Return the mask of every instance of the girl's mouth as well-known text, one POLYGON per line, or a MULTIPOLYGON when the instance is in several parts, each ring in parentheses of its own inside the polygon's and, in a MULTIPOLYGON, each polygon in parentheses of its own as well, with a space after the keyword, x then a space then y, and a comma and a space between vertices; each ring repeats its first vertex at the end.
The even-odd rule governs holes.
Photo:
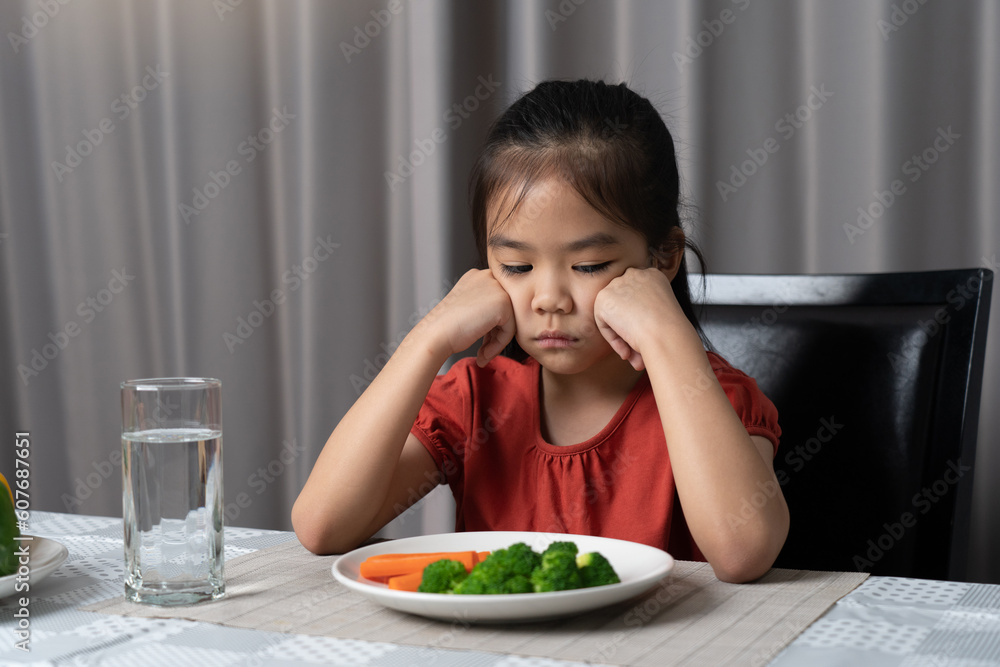
POLYGON ((577 339, 565 333, 558 331, 543 331, 536 339, 540 348, 566 348, 570 347, 577 342, 577 339))

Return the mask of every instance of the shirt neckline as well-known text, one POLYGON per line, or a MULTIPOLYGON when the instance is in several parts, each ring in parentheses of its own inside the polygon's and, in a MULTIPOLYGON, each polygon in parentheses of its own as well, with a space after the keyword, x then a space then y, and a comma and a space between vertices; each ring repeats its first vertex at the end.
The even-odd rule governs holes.
POLYGON ((598 446, 610 437, 633 408, 641 396, 650 387, 648 373, 644 373, 637 381, 619 408, 606 425, 591 438, 576 444, 561 446, 550 443, 542 436, 540 415, 541 407, 541 365, 536 359, 528 358, 534 366, 534 389, 536 398, 533 402, 533 409, 532 422, 535 448, 545 453, 556 456, 564 456, 582 453, 598 446))

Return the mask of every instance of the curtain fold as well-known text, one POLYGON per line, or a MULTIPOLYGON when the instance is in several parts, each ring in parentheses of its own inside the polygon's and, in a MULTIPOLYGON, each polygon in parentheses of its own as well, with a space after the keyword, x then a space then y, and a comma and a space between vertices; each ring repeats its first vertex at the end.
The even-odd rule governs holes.
MULTIPOLYGON (((468 222, 468 170, 492 120, 518 95, 545 78, 600 78, 627 82, 658 106, 675 137, 690 227, 716 273, 908 271, 977 266, 998 270, 997 186, 1000 176, 999 9, 989 0, 944 4, 894 0, 837 2, 496 0, 490 2, 366 0, 347 2, 243 0, 75 3, 20 0, 0 6, 0 202, 0 428, 32 432, 31 506, 40 509, 120 516, 119 382, 138 377, 203 374, 224 380, 226 521, 234 525, 288 528, 290 507, 332 429, 413 325, 477 259, 468 222)), ((1000 505, 997 501, 1000 377, 1000 290, 994 290, 977 464, 970 577, 1000 582, 1000 505)), ((454 506, 444 487, 385 531, 394 536, 448 530, 454 506)))

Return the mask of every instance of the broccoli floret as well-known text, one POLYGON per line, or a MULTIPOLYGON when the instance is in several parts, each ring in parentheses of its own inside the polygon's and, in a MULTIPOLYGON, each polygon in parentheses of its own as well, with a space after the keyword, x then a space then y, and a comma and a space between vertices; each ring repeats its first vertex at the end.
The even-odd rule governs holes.
POLYGON ((578 547, 574 542, 566 541, 558 541, 550 544, 548 548, 542 553, 542 558, 549 554, 559 552, 567 552, 575 558, 578 553, 578 547))
MULTIPOLYGON (((475 566, 469 575, 459 578, 444 590, 430 589, 430 592, 450 592, 469 595, 498 594, 511 594, 568 590, 617 583, 621 581, 605 557, 597 553, 578 554, 578 547, 573 541, 553 542, 542 554, 535 553, 526 543, 517 543, 505 549, 499 549, 475 566)), ((435 563, 425 571, 425 577, 420 589, 425 592, 425 586, 428 582, 428 572, 435 563)))
POLYGON ((607 559, 599 553, 593 552, 579 555, 576 560, 583 587, 589 587, 620 583, 620 579, 607 559))
POLYGON ((434 593, 450 593, 469 576, 464 564, 456 560, 442 559, 428 565, 424 568, 423 577, 417 592, 434 593))
POLYGON ((497 550, 489 555, 482 564, 484 568, 500 568, 510 575, 518 575, 529 577, 533 570, 540 564, 541 556, 525 543, 521 542, 504 549, 497 550))
POLYGON ((541 564, 533 572, 530 579, 535 592, 546 592, 575 589, 582 587, 582 580, 576 563, 575 554, 576 548, 573 544, 573 553, 566 549, 548 550, 543 554, 541 564))
POLYGON ((525 543, 517 543, 505 549, 500 549, 492 553, 483 561, 475 566, 469 576, 454 592, 458 594, 494 594, 531 592, 532 588, 528 578, 540 561, 540 556, 525 543))
POLYGON ((482 569, 477 565, 469 574, 469 576, 456 586, 453 592, 460 595, 498 594, 503 593, 502 586, 502 581, 494 581, 489 577, 485 575, 482 569))
POLYGON ((528 576, 518 574, 513 576, 504 583, 504 593, 513 594, 530 593, 534 593, 534 588, 528 576))

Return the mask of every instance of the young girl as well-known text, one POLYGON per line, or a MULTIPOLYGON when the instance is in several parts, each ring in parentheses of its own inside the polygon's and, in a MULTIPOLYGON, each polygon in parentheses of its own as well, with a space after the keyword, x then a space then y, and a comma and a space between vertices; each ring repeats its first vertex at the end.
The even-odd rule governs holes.
POLYGON ((687 244, 678 216, 679 179, 672 138, 654 106, 623 85, 580 81, 542 83, 514 103, 496 122, 473 171, 470 185, 476 241, 488 268, 469 271, 412 331, 332 433, 294 506, 291 519, 300 542, 315 553, 340 553, 358 546, 437 483, 449 483, 457 503, 456 530, 520 530, 601 535, 654 545, 682 558, 705 558, 722 581, 743 582, 759 577, 773 564, 788 531, 788 511, 771 466, 780 433, 775 408, 750 379, 703 346, 688 290, 684 251, 687 244), (463 359, 441 376, 437 373, 449 357, 481 340, 476 359, 463 359))

